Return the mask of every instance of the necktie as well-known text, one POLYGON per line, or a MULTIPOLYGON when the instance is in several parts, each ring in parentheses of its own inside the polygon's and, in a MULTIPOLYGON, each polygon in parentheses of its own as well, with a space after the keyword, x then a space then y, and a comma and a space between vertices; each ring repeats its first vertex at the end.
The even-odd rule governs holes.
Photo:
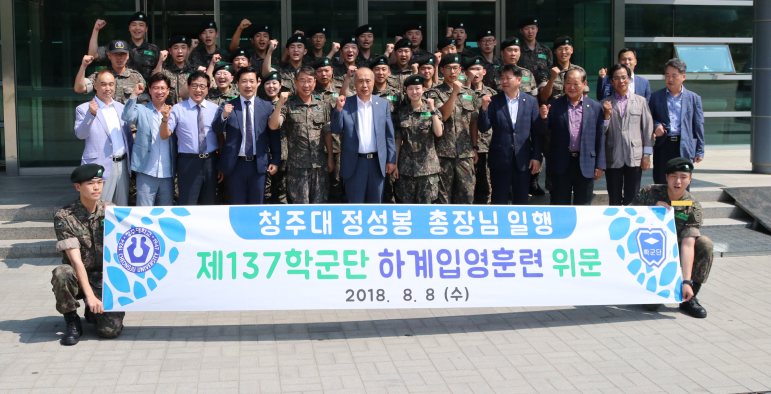
POLYGON ((244 101, 246 107, 245 116, 246 120, 245 137, 245 154, 247 158, 251 159, 253 156, 253 145, 254 141, 253 124, 253 117, 251 111, 251 102, 247 100, 244 101))
POLYGON ((207 154, 207 149, 206 134, 203 117, 203 113, 202 109, 201 104, 197 104, 198 116, 197 120, 198 122, 198 134, 199 150, 199 154, 207 154))

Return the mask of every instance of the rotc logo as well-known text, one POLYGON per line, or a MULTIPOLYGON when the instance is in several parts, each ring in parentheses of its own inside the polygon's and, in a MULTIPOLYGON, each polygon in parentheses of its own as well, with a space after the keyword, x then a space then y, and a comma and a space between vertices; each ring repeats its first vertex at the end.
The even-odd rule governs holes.
POLYGON ((666 235, 663 229, 656 229, 652 228, 646 229, 641 228, 637 231, 636 240, 639 252, 640 259, 649 267, 659 267, 664 261, 666 257, 666 235))
POLYGON ((117 247, 117 258, 119 262, 125 270, 134 273, 143 273, 151 269, 157 263, 161 249, 160 242, 154 232, 146 228, 140 227, 135 227, 130 229, 120 237, 117 247))
POLYGON ((115 48, 118 49, 125 49, 124 43, 121 41, 116 41, 115 44, 115 48))

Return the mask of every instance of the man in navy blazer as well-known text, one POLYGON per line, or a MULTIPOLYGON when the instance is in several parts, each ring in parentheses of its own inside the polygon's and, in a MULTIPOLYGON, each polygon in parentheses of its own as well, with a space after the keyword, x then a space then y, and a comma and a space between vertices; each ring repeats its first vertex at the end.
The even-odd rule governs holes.
POLYGON ((686 78, 686 63, 680 59, 671 59, 665 65, 665 76, 666 88, 659 90, 652 95, 649 105, 653 119, 654 134, 656 138, 653 151, 653 179, 656 184, 666 184, 666 163, 673 158, 684 157, 697 164, 703 160, 705 143, 704 130, 704 119, 702 103, 700 96, 684 87, 683 84, 686 78))
POLYGON ((396 167, 394 130, 388 101, 372 94, 374 87, 374 74, 369 68, 363 68, 356 71, 354 83, 357 95, 347 98, 342 95, 337 98, 337 105, 331 116, 331 133, 342 134, 340 166, 340 176, 344 181, 347 198, 350 203, 382 203, 385 176, 392 173, 396 167))
POLYGON ((262 204, 265 190, 266 173, 273 174, 277 171, 281 156, 281 143, 279 131, 268 128, 268 121, 273 109, 271 104, 255 96, 258 85, 257 78, 257 70, 249 66, 240 69, 236 76, 240 95, 236 98, 226 102, 217 110, 211 129, 216 133, 226 133, 225 143, 219 154, 218 170, 228 177, 228 186, 232 205, 255 204, 262 204))
POLYGON ((604 112, 601 104, 582 94, 587 82, 586 72, 579 69, 569 70, 565 76, 564 85, 566 95, 549 102, 549 113, 546 126, 551 132, 549 167, 552 177, 551 205, 579 205, 591 205, 594 186, 594 181, 601 177, 606 166, 604 136, 604 112))
MULTIPOLYGON (((647 101, 651 101, 651 92, 649 80, 634 74, 634 70, 637 63, 636 52, 630 48, 622 48, 618 54, 618 63, 629 67, 632 72, 632 76, 629 90, 637 95, 645 97, 647 101)), ((596 93, 597 100, 601 101, 607 97, 612 95, 616 92, 611 83, 610 78, 607 74, 607 69, 602 69, 599 73, 600 78, 598 79, 596 93)))
POLYGON ((492 135, 488 153, 488 164, 491 176, 491 204, 507 205, 510 191, 515 205, 527 205, 530 180, 530 176, 540 170, 542 155, 542 133, 549 110, 545 105, 540 107, 540 115, 537 99, 518 90, 522 79, 521 69, 514 65, 504 65, 501 70, 501 86, 502 92, 493 96, 483 96, 477 123, 479 132, 486 132, 492 128, 492 135))

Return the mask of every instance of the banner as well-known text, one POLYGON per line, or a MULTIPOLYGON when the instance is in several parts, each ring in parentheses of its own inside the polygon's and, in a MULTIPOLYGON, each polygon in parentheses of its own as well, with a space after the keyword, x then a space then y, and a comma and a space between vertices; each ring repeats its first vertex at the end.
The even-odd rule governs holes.
POLYGON ((104 227, 104 308, 111 311, 185 311, 489 307, 593 305, 672 303, 681 301, 681 275, 673 213, 662 207, 405 205, 268 205, 258 206, 108 207, 104 227))

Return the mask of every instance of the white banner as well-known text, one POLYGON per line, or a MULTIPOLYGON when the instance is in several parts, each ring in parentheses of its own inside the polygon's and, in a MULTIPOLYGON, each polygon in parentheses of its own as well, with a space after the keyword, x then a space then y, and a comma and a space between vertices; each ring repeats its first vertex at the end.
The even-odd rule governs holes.
POLYGON ((681 276, 673 213, 661 207, 405 205, 267 205, 263 206, 217 206, 108 208, 105 221, 104 276, 104 308, 113 311, 180 311, 494 307, 675 303, 681 301, 681 276))

